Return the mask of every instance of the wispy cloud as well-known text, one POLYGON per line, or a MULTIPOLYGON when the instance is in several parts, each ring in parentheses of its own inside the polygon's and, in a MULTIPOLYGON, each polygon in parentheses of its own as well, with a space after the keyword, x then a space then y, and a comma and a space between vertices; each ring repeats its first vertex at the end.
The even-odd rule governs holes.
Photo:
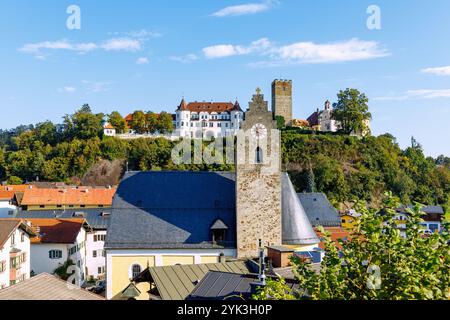
POLYGON ((149 64, 149 59, 146 57, 141 57, 136 60, 136 64, 140 65, 144 65, 149 64))
POLYGON ((86 86, 88 91, 94 93, 106 92, 110 90, 110 85, 113 83, 109 82, 101 82, 95 81, 83 80, 82 83, 86 86))
POLYGON ((450 66, 444 66, 442 67, 438 67, 426 68, 421 70, 422 73, 438 75, 443 76, 450 76, 450 66))
POLYGON ((194 61, 198 60, 198 56, 194 54, 186 54, 188 55, 180 56, 173 56, 169 57, 170 60, 183 63, 191 63, 194 61))
POLYGON ((145 42, 151 38, 159 37, 162 34, 150 31, 143 29, 142 30, 123 33, 112 33, 117 36, 100 42, 73 42, 65 39, 54 41, 45 41, 25 44, 17 50, 24 53, 33 54, 38 59, 45 60, 49 53, 47 52, 61 50, 72 51, 82 55, 95 50, 114 51, 128 51, 132 52, 141 50, 145 42))
POLYGON ((212 59, 243 55, 255 54, 261 56, 267 56, 265 60, 249 64, 254 67, 265 67, 298 64, 329 63, 343 62, 372 59, 388 56, 389 52, 381 46, 378 42, 372 41, 364 41, 355 38, 345 41, 331 43, 319 44, 312 42, 299 42, 281 46, 277 46, 267 38, 263 38, 253 42, 249 46, 227 44, 223 44, 207 47, 202 50, 204 57, 208 59, 212 59))
POLYGON ((74 93, 76 90, 76 88, 72 86, 66 86, 57 90, 60 92, 69 93, 74 93))
POLYGON ((141 50, 141 41, 137 40, 138 39, 124 38, 113 38, 115 39, 110 39, 104 42, 101 46, 101 48, 107 51, 112 51, 110 50, 119 51, 137 51, 141 50))
POLYGON ((247 46, 226 44, 216 45, 207 47, 202 49, 203 54, 206 58, 211 59, 221 58, 239 55, 247 55, 253 53, 259 53, 270 52, 273 45, 267 38, 263 38, 253 42, 247 46))
POLYGON ((217 17, 237 16, 253 14, 259 13, 270 10, 278 1, 267 1, 260 3, 248 3, 239 5, 231 6, 226 7, 220 10, 213 13, 212 16, 217 17))
POLYGON ((409 90, 401 94, 397 95, 383 96, 379 97, 375 97, 374 100, 383 101, 395 101, 414 100, 429 99, 446 98, 450 98, 450 89, 418 89, 416 90, 409 90))

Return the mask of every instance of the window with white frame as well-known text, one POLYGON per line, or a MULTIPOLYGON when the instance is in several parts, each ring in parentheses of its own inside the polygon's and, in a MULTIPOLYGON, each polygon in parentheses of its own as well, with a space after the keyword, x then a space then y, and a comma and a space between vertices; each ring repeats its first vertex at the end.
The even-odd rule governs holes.
POLYGON ((140 265, 138 264, 133 264, 131 267, 131 275, 133 279, 139 275, 141 273, 142 269, 140 265))

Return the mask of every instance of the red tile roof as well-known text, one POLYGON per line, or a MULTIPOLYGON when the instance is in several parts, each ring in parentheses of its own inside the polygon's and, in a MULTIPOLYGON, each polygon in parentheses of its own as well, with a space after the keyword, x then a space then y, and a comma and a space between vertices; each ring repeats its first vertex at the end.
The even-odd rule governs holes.
POLYGON ((74 243, 79 233, 83 227, 86 223, 85 219, 62 219, 52 218, 50 219, 26 219, 32 223, 32 226, 40 236, 32 239, 31 238, 31 243, 54 243, 67 244, 74 243))
POLYGON ((238 102, 237 101, 233 104, 232 102, 193 102, 186 104, 184 98, 179 105, 178 110, 184 111, 197 112, 206 112, 210 113, 215 112, 219 113, 224 112, 238 111, 242 111, 238 102))
POLYGON ((116 188, 107 189, 109 188, 102 189, 82 187, 84 188, 45 189, 35 188, 25 190, 21 204, 22 205, 93 205, 97 206, 98 205, 111 206, 113 197, 116 191, 116 188))
MULTIPOLYGON (((324 229, 330 233, 331 237, 332 240, 337 244, 339 248, 341 247, 338 242, 339 239, 344 240, 350 235, 350 232, 344 228, 340 227, 325 227, 324 229)), ((319 238, 323 238, 323 234, 316 229, 317 230, 315 230, 319 238)), ((324 249, 324 245, 322 240, 319 245, 320 248, 324 249)))

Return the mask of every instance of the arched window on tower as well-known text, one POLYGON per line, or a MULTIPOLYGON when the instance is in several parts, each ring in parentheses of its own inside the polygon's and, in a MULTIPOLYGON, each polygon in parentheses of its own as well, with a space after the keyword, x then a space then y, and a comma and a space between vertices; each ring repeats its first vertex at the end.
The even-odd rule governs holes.
POLYGON ((256 156, 256 164, 262 164, 263 162, 263 155, 262 148, 259 147, 259 145, 256 149, 255 154, 256 152, 255 158, 256 156))

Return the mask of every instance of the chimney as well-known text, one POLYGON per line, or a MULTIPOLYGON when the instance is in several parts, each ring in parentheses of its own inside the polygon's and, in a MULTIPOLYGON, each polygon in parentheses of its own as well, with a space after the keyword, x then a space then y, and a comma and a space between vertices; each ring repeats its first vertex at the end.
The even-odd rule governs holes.
POLYGON ((223 252, 221 252, 219 256, 219 263, 224 263, 226 262, 226 258, 223 252))

